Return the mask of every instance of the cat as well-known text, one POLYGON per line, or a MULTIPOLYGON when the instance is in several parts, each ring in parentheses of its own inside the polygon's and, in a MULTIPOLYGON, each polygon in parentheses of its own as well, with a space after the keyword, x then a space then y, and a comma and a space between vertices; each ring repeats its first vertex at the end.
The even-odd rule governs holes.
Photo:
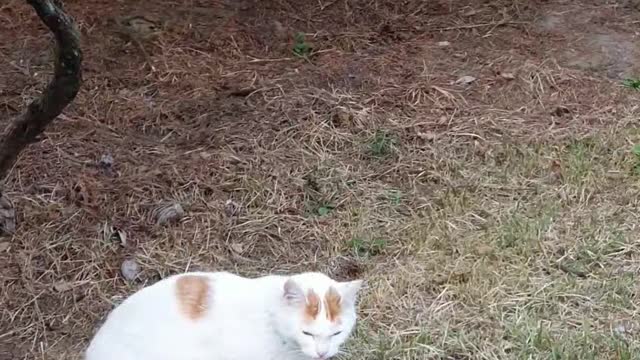
POLYGON ((349 337, 356 322, 356 302, 363 280, 339 282, 321 273, 309 272, 286 276, 272 275, 256 278, 247 278, 226 272, 189 272, 166 278, 133 294, 112 310, 91 341, 85 353, 85 360, 326 360, 341 352, 340 348, 349 337))

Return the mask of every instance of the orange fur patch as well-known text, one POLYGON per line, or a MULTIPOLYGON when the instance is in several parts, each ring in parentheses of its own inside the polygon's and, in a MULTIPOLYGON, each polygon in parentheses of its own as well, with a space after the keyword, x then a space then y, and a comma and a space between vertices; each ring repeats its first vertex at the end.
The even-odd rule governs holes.
POLYGON ((327 317, 331 322, 339 321, 339 317, 341 313, 341 298, 339 293, 332 287, 330 287, 326 294, 324 300, 326 309, 327 317))
POLYGON ((309 322, 314 321, 319 313, 320 307, 320 298, 313 290, 309 289, 307 293, 306 299, 305 310, 305 319, 309 322))
POLYGON ((185 275, 178 278, 176 284, 176 294, 179 306, 182 313, 192 320, 196 320, 203 317, 206 313, 211 291, 208 278, 204 276, 192 275, 185 275))

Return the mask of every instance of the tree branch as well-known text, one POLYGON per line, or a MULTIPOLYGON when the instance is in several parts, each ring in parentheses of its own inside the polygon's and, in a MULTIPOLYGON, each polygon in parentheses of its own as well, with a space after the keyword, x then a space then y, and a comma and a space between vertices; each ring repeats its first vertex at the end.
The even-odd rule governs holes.
POLYGON ((15 163, 20 153, 31 143, 39 141, 38 135, 44 132, 45 128, 60 114, 67 105, 73 101, 79 90, 82 80, 81 72, 82 54, 80 47, 79 35, 73 19, 65 13, 60 0, 27 0, 28 4, 34 8, 38 16, 54 35, 56 40, 57 46, 54 76, 40 97, 31 102, 24 113, 13 121, 6 130, 0 142, 0 179, 4 179, 15 163))

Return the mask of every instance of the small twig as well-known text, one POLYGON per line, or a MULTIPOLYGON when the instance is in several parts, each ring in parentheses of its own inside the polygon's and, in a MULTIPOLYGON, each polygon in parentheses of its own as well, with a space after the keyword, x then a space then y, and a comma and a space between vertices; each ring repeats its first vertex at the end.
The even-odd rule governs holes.
POLYGON ((147 64, 153 73, 154 72, 156 71, 156 69, 152 63, 151 60, 151 58, 145 49, 143 45, 139 40, 135 39, 134 38, 134 42, 139 48, 143 54, 144 57, 147 64))
POLYGON ((243 88, 234 90, 229 93, 229 95, 233 96, 242 97, 247 97, 253 93, 257 90, 255 87, 249 87, 247 88, 243 88))
POLYGON ((472 133, 466 133, 462 132, 462 133, 451 132, 447 132, 446 135, 455 136, 466 137, 470 137, 486 141, 486 139, 479 135, 472 133))
POLYGON ((499 22, 483 23, 477 24, 473 24, 456 26, 448 27, 436 28, 432 31, 448 31, 452 30, 471 29, 491 26, 495 27, 507 25, 522 24, 526 24, 529 22, 511 21, 503 21, 499 22))
POLYGON ((329 7, 337 3, 340 0, 335 0, 331 1, 326 4, 323 4, 322 1, 318 0, 319 5, 320 9, 320 11, 323 11, 329 7))
POLYGON ((247 62, 249 63, 268 62, 273 62, 292 61, 296 59, 292 57, 288 58, 283 58, 269 59, 265 59, 255 58, 251 57, 253 58, 247 62))
POLYGON ((7 64, 15 69, 25 76, 31 76, 31 75, 26 67, 22 67, 17 64, 13 61, 12 61, 5 55, 1 53, 0 52, 0 56, 2 56, 5 60, 7 64))

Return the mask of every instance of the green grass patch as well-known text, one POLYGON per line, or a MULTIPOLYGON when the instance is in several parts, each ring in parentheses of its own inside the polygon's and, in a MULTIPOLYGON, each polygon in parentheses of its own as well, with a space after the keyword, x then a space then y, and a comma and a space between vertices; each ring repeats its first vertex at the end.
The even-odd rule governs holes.
POLYGON ((379 130, 367 141, 367 154, 375 158, 383 158, 388 156, 394 153, 396 148, 397 142, 397 138, 388 132, 383 130, 379 130))
POLYGON ((298 57, 307 58, 311 54, 312 50, 311 44, 307 43, 306 38, 304 33, 299 32, 294 35, 294 43, 292 51, 294 55, 298 57))
POLYGON ((630 79, 626 79, 623 81, 623 85, 628 88, 636 90, 640 90, 640 79, 634 79, 628 78, 630 79))

